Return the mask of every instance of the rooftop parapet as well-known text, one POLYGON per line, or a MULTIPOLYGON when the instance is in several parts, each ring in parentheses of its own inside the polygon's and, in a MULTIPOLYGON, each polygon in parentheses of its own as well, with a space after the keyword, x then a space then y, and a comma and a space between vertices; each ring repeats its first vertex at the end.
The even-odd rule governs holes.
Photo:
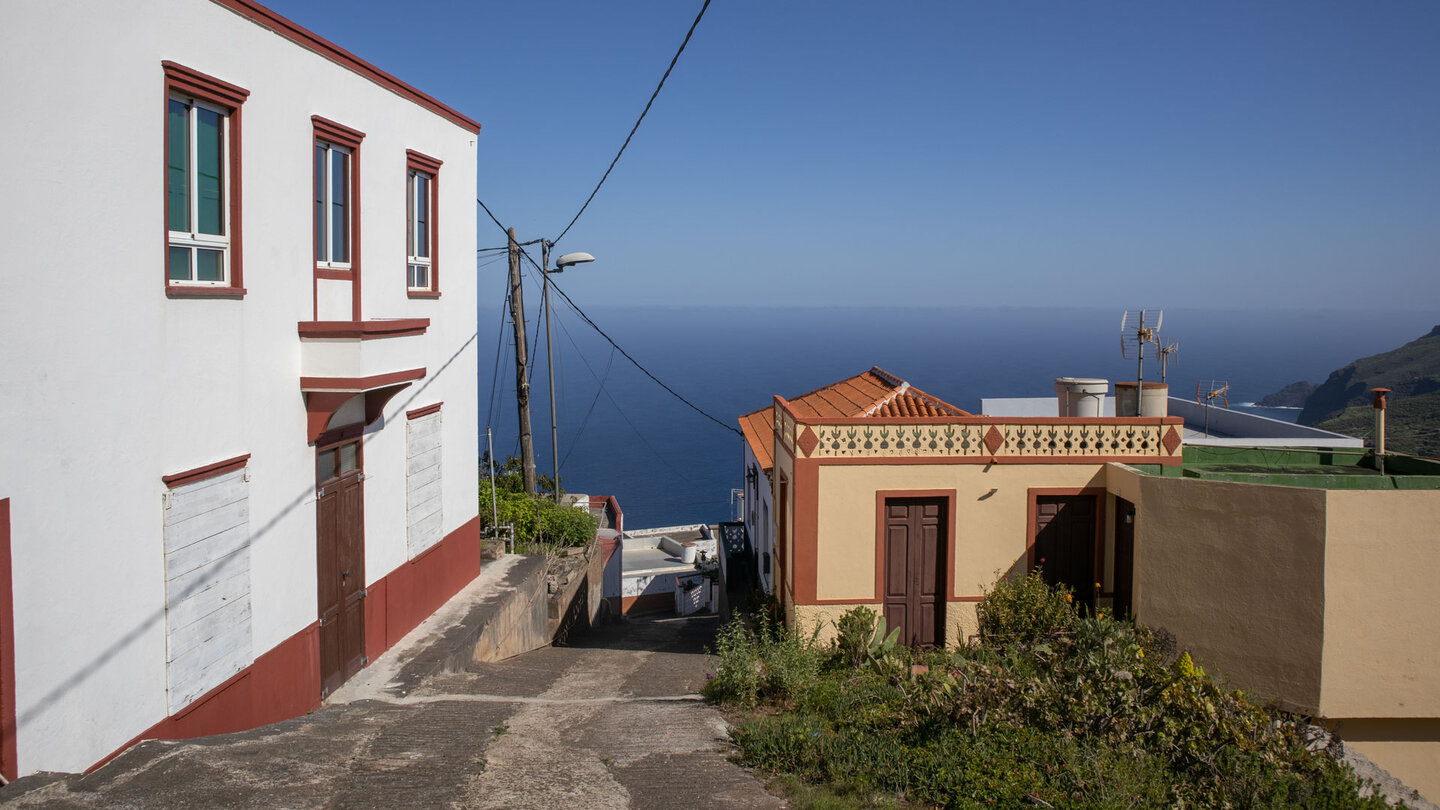
POLYGON ((783 397, 776 396, 772 405, 777 447, 797 458, 863 463, 870 460, 907 459, 976 463, 1098 463, 1113 461, 1134 464, 1180 465, 1182 458, 1184 420, 1179 417, 991 417, 984 416, 866 417, 800 417, 783 397))

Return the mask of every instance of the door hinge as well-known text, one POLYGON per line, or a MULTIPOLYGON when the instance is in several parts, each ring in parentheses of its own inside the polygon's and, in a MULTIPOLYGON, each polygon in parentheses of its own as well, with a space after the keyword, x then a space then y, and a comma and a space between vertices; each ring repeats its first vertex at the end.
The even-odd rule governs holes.
POLYGON ((359 598, 365 598, 368 594, 368 589, 361 589, 358 593, 359 598))
POLYGON ((370 662, 369 656, 362 656, 362 667, 368 666, 370 662))

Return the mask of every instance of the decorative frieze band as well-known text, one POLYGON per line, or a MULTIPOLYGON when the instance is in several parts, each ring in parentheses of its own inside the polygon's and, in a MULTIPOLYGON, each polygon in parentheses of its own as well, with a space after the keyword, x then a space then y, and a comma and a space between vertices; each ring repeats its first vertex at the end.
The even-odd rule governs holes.
POLYGON ((776 424, 782 444, 797 451, 797 457, 823 459, 862 458, 972 458, 978 460, 1012 458, 1094 459, 1098 462, 1116 459, 1154 459, 1158 464, 1179 460, 1182 442, 1179 425, 1153 420, 1136 421, 1114 420, 1006 422, 972 418, 928 424, 806 424, 798 421, 782 407, 776 406, 776 424))

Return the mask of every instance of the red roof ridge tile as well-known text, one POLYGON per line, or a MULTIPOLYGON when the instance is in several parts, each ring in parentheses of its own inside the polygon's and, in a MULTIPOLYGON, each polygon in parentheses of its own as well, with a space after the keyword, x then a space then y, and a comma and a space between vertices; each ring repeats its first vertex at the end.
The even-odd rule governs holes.
MULTIPOLYGON (((799 418, 874 418, 972 416, 969 412, 914 387, 907 381, 877 366, 872 366, 869 370, 786 400, 799 418)), ((773 468, 773 425, 772 404, 739 416, 739 423, 752 452, 766 474, 773 468)))

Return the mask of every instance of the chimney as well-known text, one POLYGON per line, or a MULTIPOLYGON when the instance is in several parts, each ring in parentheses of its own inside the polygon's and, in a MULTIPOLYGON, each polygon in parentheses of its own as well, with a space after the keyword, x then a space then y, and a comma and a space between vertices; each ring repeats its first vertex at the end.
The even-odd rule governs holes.
POLYGON ((1384 471, 1385 439, 1385 414, 1387 402, 1386 396, 1392 389, 1378 387, 1370 389, 1374 396, 1372 404, 1375 416, 1374 445, 1374 451, 1376 455, 1378 469, 1383 475, 1384 471))

